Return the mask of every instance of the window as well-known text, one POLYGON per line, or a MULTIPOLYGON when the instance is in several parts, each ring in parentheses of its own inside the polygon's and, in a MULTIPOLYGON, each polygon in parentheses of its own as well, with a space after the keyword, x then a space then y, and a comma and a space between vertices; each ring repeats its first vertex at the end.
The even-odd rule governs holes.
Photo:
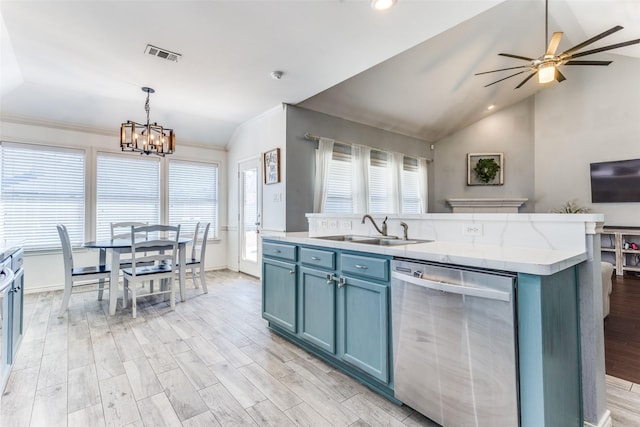
POLYGON ((370 163, 368 180, 369 184, 369 213, 392 213, 390 191, 390 166, 388 161, 386 152, 376 151, 371 151, 370 163))
POLYGON ((352 174, 351 147, 343 145, 335 144, 332 159, 329 168, 329 177, 326 188, 326 198, 323 212, 338 213, 349 213, 353 212, 352 174))
POLYGON ((361 149, 355 152, 351 146, 335 143, 326 182, 323 212, 328 213, 424 213, 426 209, 426 160, 404 156, 400 154, 376 150, 361 149))
POLYGON ((169 165, 169 225, 181 225, 181 234, 193 232, 197 222, 211 222, 209 238, 217 237, 218 223, 218 166, 214 164, 170 160, 169 165))
POLYGON ((403 168, 401 177, 402 201, 402 213, 421 213, 421 199, 419 185, 418 160, 414 158, 404 157, 403 168))
POLYGON ((97 157, 96 188, 96 222, 97 226, 96 239, 110 239, 110 222, 136 221, 154 224, 160 223, 160 164, 158 158, 138 157, 99 153, 97 157))
POLYGON ((60 222, 67 227, 72 245, 79 246, 84 240, 85 206, 85 172, 84 151, 78 150, 46 147, 35 145, 2 142, 0 149, 1 164, 0 169, 0 213, 2 220, 0 226, 0 240, 23 241, 26 250, 60 248, 60 241, 56 227, 60 222))

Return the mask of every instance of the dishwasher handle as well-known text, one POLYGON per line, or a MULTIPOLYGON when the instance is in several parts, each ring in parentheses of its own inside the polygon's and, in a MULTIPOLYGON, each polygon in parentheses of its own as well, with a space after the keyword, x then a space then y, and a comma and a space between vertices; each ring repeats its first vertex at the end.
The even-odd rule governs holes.
POLYGON ((511 300, 511 294, 507 292, 470 285, 461 285, 415 277, 396 272, 392 272, 392 278, 408 283, 425 288, 450 293, 503 301, 508 302, 511 300))

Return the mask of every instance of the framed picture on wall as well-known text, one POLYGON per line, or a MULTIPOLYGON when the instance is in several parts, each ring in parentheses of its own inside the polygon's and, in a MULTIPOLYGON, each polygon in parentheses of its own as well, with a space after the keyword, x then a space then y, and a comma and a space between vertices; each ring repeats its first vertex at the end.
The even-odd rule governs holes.
POLYGON ((266 152, 263 157, 264 183, 267 184, 272 184, 280 182, 280 151, 278 147, 274 149, 266 152))
POLYGON ((471 186, 478 185, 504 185, 504 172, 503 153, 469 153, 467 156, 467 185, 471 186))

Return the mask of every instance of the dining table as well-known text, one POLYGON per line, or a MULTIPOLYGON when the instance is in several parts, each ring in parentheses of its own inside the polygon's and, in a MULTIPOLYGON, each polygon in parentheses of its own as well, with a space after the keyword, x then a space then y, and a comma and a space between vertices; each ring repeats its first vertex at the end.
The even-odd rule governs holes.
MULTIPOLYGON (((99 249, 99 261, 100 265, 107 266, 107 253, 111 253, 111 274, 109 286, 109 314, 114 316, 116 309, 118 292, 120 257, 122 253, 131 253, 132 241, 128 238, 119 238, 115 239, 101 239, 84 243, 82 247, 89 248, 99 249)), ((178 240, 178 264, 180 267, 186 265, 186 246, 193 239, 180 237, 178 240)), ((179 280, 180 298, 183 303, 186 299, 185 276, 185 268, 178 268, 179 274, 179 280)), ((150 248, 145 250, 162 250, 169 249, 172 243, 167 238, 167 245, 150 248)), ((155 238, 152 240, 164 240, 155 238)), ((141 239, 135 239, 139 242, 141 239)))

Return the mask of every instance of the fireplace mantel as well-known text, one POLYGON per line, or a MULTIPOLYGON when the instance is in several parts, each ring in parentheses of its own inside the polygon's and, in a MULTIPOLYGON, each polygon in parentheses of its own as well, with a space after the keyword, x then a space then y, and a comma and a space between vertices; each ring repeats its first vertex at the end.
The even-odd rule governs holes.
POLYGON ((451 198, 446 200, 447 202, 452 208, 453 213, 518 213, 520 207, 527 202, 528 198, 451 198))

